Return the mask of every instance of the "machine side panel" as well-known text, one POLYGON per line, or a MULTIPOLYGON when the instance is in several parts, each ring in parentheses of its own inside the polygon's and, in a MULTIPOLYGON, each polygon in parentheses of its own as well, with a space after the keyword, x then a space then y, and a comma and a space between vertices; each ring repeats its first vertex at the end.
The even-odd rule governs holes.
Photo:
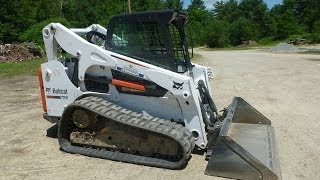
POLYGON ((41 65, 43 81, 45 95, 47 106, 47 115, 52 116, 60 117, 63 112, 65 107, 74 101, 75 99, 83 94, 79 89, 75 87, 68 77, 65 71, 65 67, 58 61, 50 61, 41 65))
POLYGON ((144 113, 144 112, 157 117, 169 120, 173 120, 177 122, 183 122, 183 114, 180 108, 179 104, 176 99, 172 98, 162 97, 153 97, 143 96, 128 94, 120 94, 118 99, 120 100, 116 103, 122 106, 135 111, 144 113))
POLYGON ((195 144, 201 148, 205 148, 207 143, 207 139, 205 130, 205 126, 202 118, 198 95, 195 85, 190 77, 182 76, 175 76, 161 71, 151 70, 147 70, 146 73, 147 78, 151 79, 157 84, 161 86, 171 92, 172 98, 176 98, 179 103, 180 107, 182 111, 185 124, 189 131, 195 135, 195 144))

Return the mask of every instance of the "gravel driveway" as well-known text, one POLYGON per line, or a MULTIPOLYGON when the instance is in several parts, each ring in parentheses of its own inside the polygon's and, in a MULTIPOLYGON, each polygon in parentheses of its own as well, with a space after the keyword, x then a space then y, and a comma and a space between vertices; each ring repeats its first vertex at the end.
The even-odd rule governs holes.
MULTIPOLYGON (((257 50, 237 51, 209 51, 199 50, 196 52, 204 57, 196 62, 214 68, 215 78, 212 83, 212 88, 217 106, 221 109, 229 104, 234 96, 241 96, 263 114, 270 119, 275 127, 283 179, 320 179, 320 173, 320 60, 320 55, 286 54, 272 54, 257 50)), ((47 137, 47 130, 51 136, 54 129, 50 123, 42 119, 42 110, 39 95, 37 76, 18 76, 12 78, 0 79, 0 138, 0 179, 136 179, 221 179, 204 175, 203 172, 207 163, 202 155, 194 154, 186 168, 182 170, 169 170, 110 161, 65 153, 59 150, 57 139, 52 137, 47 137)))

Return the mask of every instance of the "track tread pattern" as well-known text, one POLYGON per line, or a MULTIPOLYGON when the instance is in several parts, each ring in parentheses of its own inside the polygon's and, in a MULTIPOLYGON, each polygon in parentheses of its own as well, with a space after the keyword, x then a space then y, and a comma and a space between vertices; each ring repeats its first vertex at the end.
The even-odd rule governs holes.
POLYGON ((67 152, 72 153, 80 154, 88 156, 101 158, 144 165, 172 169, 178 169, 184 166, 188 162, 191 157, 191 152, 194 147, 194 140, 191 133, 186 128, 179 124, 166 120, 132 111, 98 97, 90 96, 78 100, 67 106, 61 118, 58 136, 61 149, 67 152), (177 161, 172 161, 165 159, 161 159, 154 157, 150 157, 119 152, 110 150, 102 149, 89 148, 73 145, 68 139, 65 134, 68 129, 67 122, 70 120, 71 114, 75 108, 82 108, 93 112, 99 115, 117 122, 120 123, 144 130, 151 131, 173 139, 179 144, 182 150, 181 158, 177 161))

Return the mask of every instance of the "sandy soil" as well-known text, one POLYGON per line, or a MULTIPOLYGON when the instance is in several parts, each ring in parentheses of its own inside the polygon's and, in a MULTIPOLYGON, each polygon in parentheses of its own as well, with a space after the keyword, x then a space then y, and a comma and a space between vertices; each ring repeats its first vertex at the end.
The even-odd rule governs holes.
MULTIPOLYGON (((270 119, 275 127, 283 179, 320 179, 320 110, 320 55, 272 54, 254 50, 246 51, 197 51, 204 57, 196 63, 214 67, 215 76, 212 87, 216 103, 220 110, 231 102, 233 96, 241 96, 270 119)), ((47 137, 47 130, 52 136, 52 124, 42 119, 42 113, 36 76, 20 76, 6 79, 0 79, 0 138, 0 179, 71 179, 75 178, 84 179, 220 179, 215 177, 205 176, 203 172, 207 163, 202 155, 193 155, 187 167, 182 170, 167 170, 99 159, 65 153, 59 150, 59 146, 56 138, 47 137)))

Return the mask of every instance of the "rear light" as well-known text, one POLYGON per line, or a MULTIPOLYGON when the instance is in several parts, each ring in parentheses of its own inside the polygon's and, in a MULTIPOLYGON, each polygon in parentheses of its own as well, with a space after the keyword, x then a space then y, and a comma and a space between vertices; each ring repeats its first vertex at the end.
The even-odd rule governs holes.
POLYGON ((42 104, 43 111, 47 112, 47 109, 45 96, 43 82, 42 73, 41 66, 38 70, 38 74, 39 84, 41 96, 42 104))

